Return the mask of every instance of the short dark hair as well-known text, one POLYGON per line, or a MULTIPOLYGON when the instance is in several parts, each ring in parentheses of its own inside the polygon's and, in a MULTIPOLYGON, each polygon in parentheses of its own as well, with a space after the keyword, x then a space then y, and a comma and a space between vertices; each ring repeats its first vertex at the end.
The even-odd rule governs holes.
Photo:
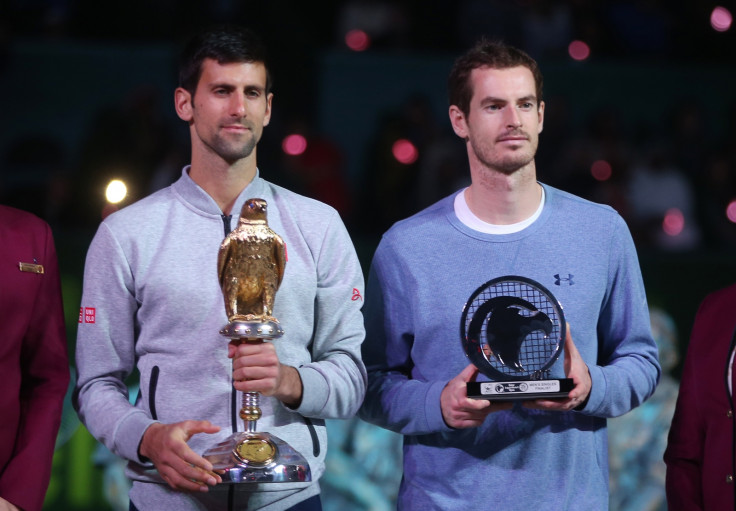
POLYGON ((222 25, 207 30, 193 37, 186 45, 180 59, 179 74, 179 86, 186 89, 193 97, 202 72, 202 64, 205 59, 212 59, 222 64, 246 62, 250 63, 255 62, 263 63, 266 69, 266 94, 271 93, 272 81, 268 68, 266 50, 262 40, 252 31, 245 28, 226 25, 222 25))
POLYGON ((480 68, 505 69, 519 66, 526 67, 531 71, 535 81, 537 101, 542 102, 543 84, 543 77, 536 61, 523 51, 499 41, 491 41, 482 38, 474 47, 456 60, 448 78, 448 93, 450 105, 456 105, 467 117, 473 92, 470 77, 473 70, 480 68))

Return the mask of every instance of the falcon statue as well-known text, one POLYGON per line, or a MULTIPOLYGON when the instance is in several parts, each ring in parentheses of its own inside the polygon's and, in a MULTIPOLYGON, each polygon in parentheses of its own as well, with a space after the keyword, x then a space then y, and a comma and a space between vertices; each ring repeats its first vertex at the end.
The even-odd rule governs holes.
POLYGON ((276 321, 272 314, 275 294, 283 278, 285 266, 285 246, 282 238, 269 228, 267 221, 267 202, 259 198, 253 198, 246 201, 242 208, 238 226, 225 238, 220 247, 218 257, 218 275, 224 298, 227 316, 231 323, 235 321, 255 322, 276 321))

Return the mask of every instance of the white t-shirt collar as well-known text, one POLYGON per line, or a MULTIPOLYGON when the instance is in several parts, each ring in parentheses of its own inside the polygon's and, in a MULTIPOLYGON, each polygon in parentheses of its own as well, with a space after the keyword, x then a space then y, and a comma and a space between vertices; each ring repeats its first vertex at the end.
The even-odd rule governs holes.
POLYGON ((455 196, 454 205, 454 210, 457 217, 463 224, 472 229, 487 234, 509 234, 518 232, 526 228, 539 218, 543 210, 545 201, 545 192, 542 186, 542 193, 540 203, 533 215, 526 219, 513 224, 504 225, 500 225, 488 223, 482 220, 472 213, 465 199, 465 192, 466 188, 462 190, 455 196))

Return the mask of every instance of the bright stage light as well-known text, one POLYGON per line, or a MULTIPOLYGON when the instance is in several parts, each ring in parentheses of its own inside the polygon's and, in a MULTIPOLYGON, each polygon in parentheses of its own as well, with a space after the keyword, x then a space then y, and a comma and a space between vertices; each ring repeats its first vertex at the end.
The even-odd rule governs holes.
POLYGON ((733 199, 728 205, 726 209, 726 215, 729 221, 733 222, 731 223, 736 223, 736 199, 733 199))
POLYGON ((663 229, 666 234, 670 236, 677 236, 683 231, 685 224, 684 216, 680 210, 676 208, 670 208, 666 213, 663 222, 663 229))
POLYGON ((108 202, 112 204, 116 204, 122 201, 126 197, 127 193, 127 187, 123 181, 115 179, 110 182, 107 187, 105 192, 105 196, 108 202))
POLYGON ((612 167, 607 161, 603 160, 596 160, 591 166, 591 173, 594 178, 599 181, 605 181, 609 179, 612 175, 612 167))
POLYGON ((732 23, 733 19, 731 12, 725 7, 718 6, 713 9, 710 18, 710 22, 713 29, 719 32, 723 32, 728 31, 732 23))
POLYGON ((297 156, 301 154, 306 150, 307 146, 307 141, 305 137, 299 134, 292 134, 285 137, 282 143, 282 148, 285 153, 292 156, 297 156))
POLYGON ((395 142, 392 147, 392 153, 396 160, 405 165, 414 163, 418 158, 418 150, 409 140, 401 139, 395 142))
POLYGON ((571 58, 577 61, 582 61, 587 59, 590 55, 591 51, 589 46, 584 42, 579 40, 575 40, 570 43, 568 47, 568 52, 571 58))
POLYGON ((351 50, 356 51, 363 51, 367 49, 370 45, 371 41, 367 33, 362 30, 355 29, 348 32, 345 36, 345 43, 351 50))

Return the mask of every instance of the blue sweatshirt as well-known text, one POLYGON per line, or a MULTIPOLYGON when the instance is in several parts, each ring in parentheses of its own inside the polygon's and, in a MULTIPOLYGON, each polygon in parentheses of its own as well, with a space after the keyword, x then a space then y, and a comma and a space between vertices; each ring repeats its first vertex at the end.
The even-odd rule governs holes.
MULTIPOLYGON (((476 232, 460 222, 453 211, 454 195, 395 225, 382 237, 371 267, 364 310, 367 334, 362 353, 370 376, 366 398, 360 413, 363 419, 404 435, 404 474, 399 495, 399 509, 486 510, 600 510, 608 507, 608 474, 606 418, 624 414, 651 396, 660 376, 656 345, 651 335, 646 298, 634 245, 623 219, 614 210, 545 186, 546 202, 539 218, 527 228, 513 234, 495 235, 476 232), (440 395, 445 385, 469 364, 460 342, 460 318, 466 300, 483 283, 506 274, 531 278, 550 290, 561 303, 575 344, 590 370, 592 389, 586 405, 582 411, 554 412, 526 409, 517 404, 511 410, 492 413, 479 428, 456 430, 445 425, 440 408, 440 395)), ((562 355, 552 368, 553 374, 564 374, 562 355)))

